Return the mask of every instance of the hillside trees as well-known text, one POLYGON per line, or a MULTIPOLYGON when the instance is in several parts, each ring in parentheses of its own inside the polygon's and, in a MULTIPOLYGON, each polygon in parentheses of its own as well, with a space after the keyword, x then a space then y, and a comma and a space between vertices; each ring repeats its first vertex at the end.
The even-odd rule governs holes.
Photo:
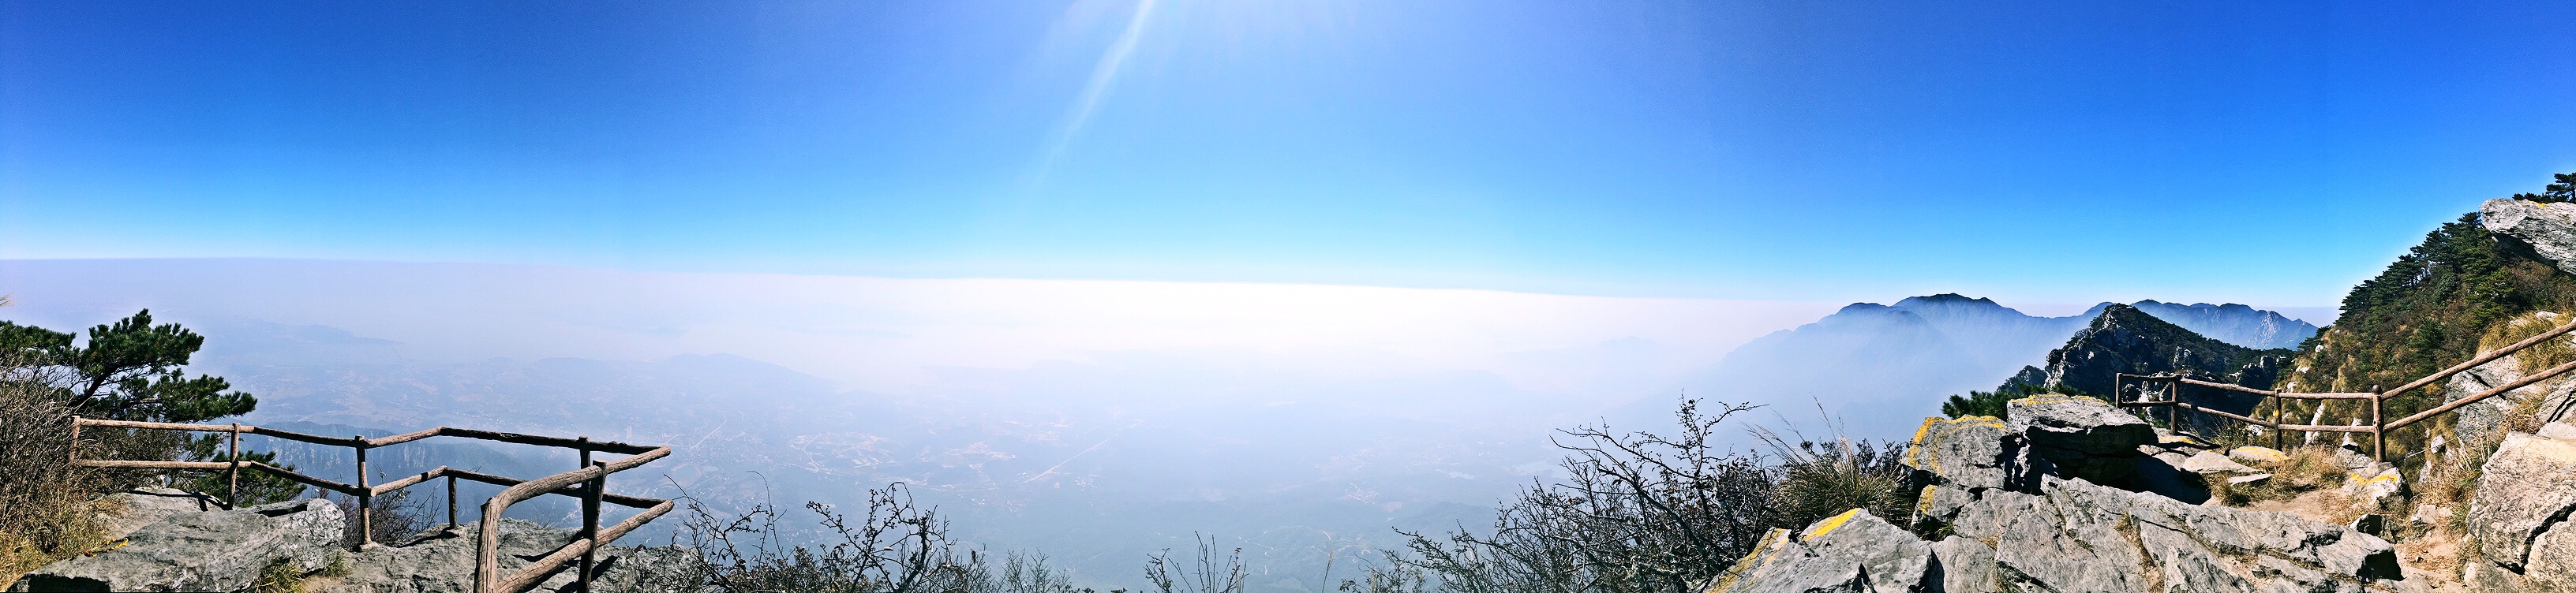
MULTIPOLYGON (((0 320, 0 354, 15 362, 0 378, 53 401, 72 414, 91 418, 155 422, 196 423, 248 413, 256 409, 257 397, 234 389, 226 379, 208 375, 187 376, 184 368, 205 343, 205 337, 174 323, 155 324, 148 308, 126 318, 88 329, 86 342, 78 342, 74 334, 0 320)), ((230 461, 218 435, 191 437, 164 431, 92 430, 84 433, 84 446, 115 458, 153 460, 179 458, 200 461, 230 461)), ((254 471, 241 474, 242 502, 259 503, 290 498, 303 492, 300 484, 254 471)), ((199 492, 222 492, 221 477, 197 476, 178 485, 199 492)), ((274 464, 275 453, 245 453, 242 460, 274 464)), ((132 486, 132 473, 119 484, 132 486)))
POLYGON ((2532 193, 2521 193, 2511 196, 2515 199, 2543 203, 2567 202, 2576 199, 2576 173, 2562 173, 2553 175, 2555 182, 2545 186, 2542 192, 2536 194, 2532 193))

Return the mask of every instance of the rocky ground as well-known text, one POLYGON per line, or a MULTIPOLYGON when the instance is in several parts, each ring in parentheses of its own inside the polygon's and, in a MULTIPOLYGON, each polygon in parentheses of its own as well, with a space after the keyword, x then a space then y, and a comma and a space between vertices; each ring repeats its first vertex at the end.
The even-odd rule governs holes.
MULTIPOLYGON (((401 542, 351 551, 341 545, 347 525, 340 507, 320 499, 306 499, 227 511, 207 498, 170 489, 136 491, 119 495, 127 511, 110 520, 119 541, 106 549, 66 559, 36 570, 13 584, 10 591, 240 591, 252 588, 266 572, 300 576, 299 590, 316 593, 463 593, 471 590, 477 526, 446 526, 401 542)), ((682 591, 673 580, 695 555, 683 547, 607 547, 602 551, 593 590, 603 593, 682 591)), ((502 520, 502 570, 514 570, 574 539, 574 530, 548 528, 525 520, 502 520)), ((568 570, 556 573, 533 590, 569 591, 575 576, 568 570)))
MULTIPOLYGON (((2467 538, 2448 530, 2449 510, 2426 505, 2403 519, 2374 511, 2407 506, 2409 492, 2398 468, 2347 451, 2315 461, 2260 447, 2226 448, 2161 431, 2096 399, 2045 395, 2011 403, 2008 421, 1993 418, 1927 419, 1904 458, 1924 487, 1920 505, 1907 517, 1877 517, 1858 510, 1793 531, 1777 530, 1710 589, 1710 593, 1837 591, 2005 592, 2217 592, 2576 591, 2576 529, 2558 529, 2576 507, 2576 442, 2538 434, 2512 433, 2484 465, 2484 478, 2464 522, 2467 538), (2341 476, 2341 485, 2244 508, 2229 507, 2212 489, 2253 488, 2276 478, 2263 468, 2295 466, 2306 460, 2341 476)), ((2576 425, 2555 424, 2542 432, 2576 438, 2576 425)))

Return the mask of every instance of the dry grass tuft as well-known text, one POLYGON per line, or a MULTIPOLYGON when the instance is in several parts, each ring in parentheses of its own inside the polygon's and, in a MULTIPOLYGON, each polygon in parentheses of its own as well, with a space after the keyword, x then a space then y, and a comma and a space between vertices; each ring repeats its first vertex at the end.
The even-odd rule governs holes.
POLYGON ((0 443, 9 443, 0 447, 0 582, 14 581, 18 576, 60 558, 105 545, 103 516, 122 510, 110 507, 115 503, 96 496, 107 487, 107 480, 93 469, 72 467, 69 461, 70 411, 48 397, 44 387, 16 373, 0 375, 0 443))
POLYGON ((2315 491, 2341 487, 2348 472, 2341 462, 2336 460, 2333 448, 2324 446, 2304 446, 2285 451, 2289 458, 2279 462, 2258 462, 2250 465, 2273 475, 2269 479, 2246 485, 2231 485, 2222 480, 2214 480, 2210 484, 2213 496, 2230 506, 2245 506, 2266 501, 2287 501, 2315 491))
MULTIPOLYGON (((2554 329, 2576 317, 2547 312, 2532 312, 2498 323, 2494 323, 2481 338, 2477 349, 2482 352, 2495 350, 2554 329)), ((2576 359, 2576 340, 2563 337, 2538 344, 2515 354, 2519 372, 2527 375, 2576 359)))

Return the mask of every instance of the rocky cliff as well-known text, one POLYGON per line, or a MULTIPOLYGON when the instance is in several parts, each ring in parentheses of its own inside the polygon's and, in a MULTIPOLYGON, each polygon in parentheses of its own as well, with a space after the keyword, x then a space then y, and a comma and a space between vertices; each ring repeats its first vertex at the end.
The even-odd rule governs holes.
POLYGON ((2139 310, 2203 336, 2233 345, 2259 349, 2296 348, 2304 341, 2317 333, 2319 328, 2305 321, 2289 318, 2273 311, 2260 310, 2241 304, 2219 304, 2197 303, 2189 305, 2143 300, 2130 305, 2139 310))
MULTIPOLYGON (((2183 373, 2198 379, 2269 389, 2293 353, 2284 349, 2256 350, 2207 338, 2130 306, 2112 304, 2061 347, 2049 353, 2043 366, 2026 367, 2005 382, 2004 387, 2020 385, 2050 388, 2070 388, 2080 393, 2111 396, 2117 374, 2183 373)), ((2192 388, 2183 395, 2191 403, 2243 414, 2260 401, 2257 397, 2220 390, 2192 388)), ((2121 394, 2123 398, 2134 398, 2136 393, 2121 394)))

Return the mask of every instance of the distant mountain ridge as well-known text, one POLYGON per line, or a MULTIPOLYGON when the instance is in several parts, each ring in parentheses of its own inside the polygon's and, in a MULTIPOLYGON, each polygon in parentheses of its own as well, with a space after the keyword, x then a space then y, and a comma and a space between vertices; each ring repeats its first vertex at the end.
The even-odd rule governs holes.
MULTIPOLYGON (((2205 303, 2186 305, 2145 300, 2130 305, 2139 310, 2203 336, 2233 345, 2256 349, 2295 348, 2320 330, 2317 326, 2270 311, 2262 310, 2239 304, 2212 305, 2205 303)), ((2102 307, 2098 305, 2088 315, 2098 314, 2102 307)))
MULTIPOLYGON (((1999 377, 2010 377, 2026 367, 2046 365, 2050 355, 2112 307, 2132 310, 2238 349, 2256 350, 2296 344, 2315 333, 2316 327, 2272 312, 2241 305, 2180 305, 2148 300, 2133 306, 2104 302, 2072 317, 2032 316, 1989 299, 1947 293, 1906 298, 1889 305, 1856 302, 1815 322, 1766 335, 1737 348, 1714 365, 1680 380, 1682 391, 1696 397, 1800 407, 1821 404, 1854 434, 1904 433, 1920 420, 1927 403, 1944 396, 1991 388, 1999 377)), ((1620 416, 1644 421, 1669 410, 1670 401, 1648 397, 1620 416)))
MULTIPOLYGON (((2117 374, 2179 373, 2202 380, 2269 389, 2294 354, 2292 350, 2248 348, 2213 339, 2146 312, 2143 308, 2112 304, 2059 348, 2049 352, 2043 364, 2027 367, 2004 382, 2000 389, 2019 385, 2068 388, 2087 394, 2108 397, 2114 392, 2117 374)), ((2185 401, 2232 413, 2249 414, 2262 396, 2192 386, 2185 401)), ((2217 426, 2215 418, 2193 414, 2203 431, 2217 426)), ((2133 385, 2130 393, 2119 394, 2124 399, 2135 396, 2133 385)))

